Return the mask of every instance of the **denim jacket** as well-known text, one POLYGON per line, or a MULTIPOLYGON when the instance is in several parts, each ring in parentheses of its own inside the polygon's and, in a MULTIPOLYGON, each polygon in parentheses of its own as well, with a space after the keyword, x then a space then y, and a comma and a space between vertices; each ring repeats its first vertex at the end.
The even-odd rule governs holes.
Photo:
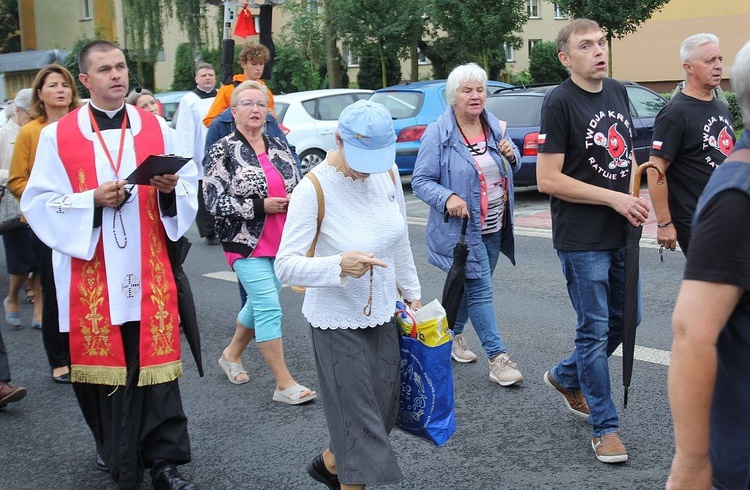
MULTIPOLYGON (((412 189, 415 195, 431 207, 427 227, 428 259, 430 263, 447 272, 453 264, 453 249, 460 237, 462 219, 451 217, 448 223, 444 223, 444 213, 447 199, 454 193, 466 201, 470 217, 467 238, 469 252, 466 267, 466 278, 481 278, 481 266, 477 253, 482 240, 480 218, 481 195, 479 177, 473 158, 464 144, 455 119, 453 108, 449 106, 437 120, 429 125, 422 138, 412 178, 412 189)), ((500 121, 485 109, 484 114, 489 124, 490 134, 488 144, 490 153, 508 182, 508 206, 506 210, 505 226, 501 230, 501 251, 515 266, 513 227, 514 191, 511 165, 503 165, 504 158, 499 153, 498 144, 501 139, 505 139, 513 145, 516 164, 513 170, 520 169, 521 155, 505 130, 501 136, 500 121)))

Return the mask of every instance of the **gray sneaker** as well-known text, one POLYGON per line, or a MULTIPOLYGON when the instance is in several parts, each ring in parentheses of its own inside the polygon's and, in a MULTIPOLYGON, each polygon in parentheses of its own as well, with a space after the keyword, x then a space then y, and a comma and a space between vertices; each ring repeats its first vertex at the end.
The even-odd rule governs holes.
POLYGON ((461 363, 466 363, 475 362, 477 358, 476 354, 469 349, 466 341, 462 334, 456 334, 452 342, 451 356, 454 361, 461 363))
POLYGON ((509 354, 503 353, 496 357, 494 361, 492 359, 489 363, 489 368, 490 372, 489 377, 491 381, 501 385, 502 386, 509 386, 523 382, 523 376, 517 368, 516 363, 511 360, 509 354))

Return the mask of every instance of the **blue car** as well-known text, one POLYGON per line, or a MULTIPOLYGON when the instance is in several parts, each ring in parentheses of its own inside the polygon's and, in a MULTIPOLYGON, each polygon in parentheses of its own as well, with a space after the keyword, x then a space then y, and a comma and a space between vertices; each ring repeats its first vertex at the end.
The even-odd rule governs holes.
MULTIPOLYGON (((517 187, 536 185, 537 140, 539 131, 542 103, 545 97, 556 85, 547 85, 538 87, 516 88, 500 91, 486 100, 486 109, 500 119, 507 122, 510 135, 522 155, 522 165, 520 170, 514 174, 514 182, 517 187)), ((624 82, 630 101, 630 111, 634 126, 633 140, 636 162, 640 164, 648 160, 653 136, 653 129, 655 117, 668 101, 658 94, 642 86, 632 82, 624 82)))
MULTIPOLYGON (((396 161, 400 174, 412 174, 421 138, 427 126, 436 119, 444 110, 447 105, 445 98, 445 92, 446 80, 432 80, 388 87, 375 91, 369 99, 382 104, 386 106, 392 115, 394 127, 397 136, 396 151, 396 161)), ((487 81, 488 96, 502 89, 512 87, 512 85, 496 81, 487 81)))

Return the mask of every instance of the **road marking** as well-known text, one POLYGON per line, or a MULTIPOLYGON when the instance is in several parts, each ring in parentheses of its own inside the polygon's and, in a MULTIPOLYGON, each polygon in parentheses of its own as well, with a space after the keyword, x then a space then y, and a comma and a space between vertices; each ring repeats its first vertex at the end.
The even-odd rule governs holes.
MULTIPOLYGON (((235 272, 231 271, 219 271, 217 272, 206 273, 202 275, 205 277, 229 282, 238 283, 239 282, 235 272)), ((289 287, 288 285, 282 283, 282 288, 289 287)))
POLYGON ((237 275, 232 271, 219 271, 215 272, 203 274, 204 277, 238 283, 237 275))
MULTIPOLYGON (((522 236, 545 238, 552 239, 552 230, 547 229, 524 227, 515 226, 514 231, 515 235, 522 236)), ((640 248, 649 248, 658 249, 660 246, 656 240, 652 238, 642 238, 640 241, 640 248)), ((420 217, 407 217, 407 223, 410 225, 423 226, 427 226, 427 219, 420 217)))
MULTIPOLYGON (((671 356, 671 352, 652 348, 635 345, 634 356, 636 360, 669 366, 671 356)), ((515 235, 544 238, 552 238, 551 230, 525 227, 515 227, 515 235)), ((236 283, 238 282, 236 274, 232 271, 218 271, 209 273, 203 274, 204 277, 236 283)), ((427 226, 427 219, 420 217, 407 217, 407 223, 411 225, 422 226, 427 226)), ((640 243, 640 247, 651 248, 658 248, 659 246, 654 239, 642 239, 640 243)), ((620 346, 612 354, 616 356, 622 357, 622 347, 620 346)), ((407 201, 408 204, 422 201, 407 201)))
MULTIPOLYGON (((671 357, 671 352, 652 348, 644 347, 636 345, 634 349, 634 359, 647 362, 669 366, 671 357)), ((619 346, 612 354, 616 356, 622 357, 622 346, 619 346)))

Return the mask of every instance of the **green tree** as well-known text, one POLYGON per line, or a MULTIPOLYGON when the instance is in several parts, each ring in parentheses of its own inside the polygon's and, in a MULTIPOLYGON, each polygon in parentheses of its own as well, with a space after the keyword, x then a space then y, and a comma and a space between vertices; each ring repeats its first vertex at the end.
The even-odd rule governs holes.
POLYGON ((500 49, 504 44, 517 48, 521 47, 523 42, 520 36, 514 33, 522 29, 528 18, 526 0, 463 0, 459 2, 452 0, 432 0, 431 20, 436 28, 444 31, 446 36, 459 45, 463 45, 473 61, 478 61, 488 74, 492 71, 491 66, 492 62, 497 60, 498 54, 493 52, 500 49))
POLYGON ((325 82, 321 76, 319 70, 320 65, 317 67, 310 67, 309 60, 303 59, 302 55, 293 44, 287 41, 275 42, 276 52, 272 79, 268 81, 268 85, 271 91, 276 94, 318 89, 325 88, 325 82))
POLYGON ((325 17, 323 11, 324 2, 315 0, 289 0, 280 7, 284 10, 285 18, 289 19, 282 28, 283 36, 283 44, 293 46, 297 50, 299 57, 307 66, 310 71, 317 71, 320 65, 324 65, 326 61, 325 28, 324 21, 325 17))
POLYGON ((534 83, 548 83, 561 82, 568 78, 568 70, 558 61, 556 43, 544 41, 536 43, 532 49, 530 56, 529 71, 534 83))
POLYGON ((328 15, 332 17, 346 46, 358 52, 362 52, 370 46, 375 46, 378 51, 381 70, 381 86, 387 86, 387 63, 386 47, 403 58, 407 57, 410 48, 415 42, 416 32, 421 32, 424 27, 422 2, 417 0, 406 2, 398 0, 327 0, 328 15))
POLYGON ((295 88, 299 90, 305 90, 299 87, 326 88, 348 87, 348 79, 337 44, 338 36, 334 21, 327 13, 332 4, 332 0, 289 0, 281 6, 288 21, 283 27, 281 41, 287 47, 291 47, 297 51, 296 56, 286 52, 282 61, 285 71, 289 77, 294 77, 294 81, 290 79, 285 81, 277 74, 279 59, 278 45, 272 81, 279 87, 295 88), (301 70, 308 73, 296 73, 301 70))
POLYGON ((195 86, 195 62, 193 54, 193 49, 189 43, 181 43, 176 48, 173 78, 171 90, 175 91, 186 90, 192 90, 195 86))
POLYGON ((529 70, 524 70, 512 73, 510 76, 509 83, 515 86, 525 86, 534 83, 534 81, 528 71, 529 70))
MULTIPOLYGON (((382 88, 383 81, 381 77, 381 63, 379 50, 374 46, 369 46, 360 52, 359 63, 359 70, 357 76, 357 81, 359 88, 368 89, 375 89, 382 88)), ((386 58, 386 86, 397 85, 401 80, 401 68, 399 60, 394 51, 385 48, 386 58)))
POLYGON ((453 68, 458 65, 474 60, 464 44, 457 40, 446 36, 435 39, 431 44, 424 43, 420 43, 420 49, 430 60, 432 65, 433 79, 445 79, 453 68))
MULTIPOLYGON (((448 37, 439 37, 429 45, 425 43, 420 43, 420 49, 431 60, 434 79, 445 79, 456 66, 470 62, 474 62, 482 66, 485 61, 482 56, 471 53, 461 41, 448 37)), ((487 73, 489 79, 500 80, 502 71, 507 63, 505 49, 490 49, 487 53, 487 62, 488 66, 487 73)))
POLYGON ((635 32, 640 25, 651 18, 654 12, 659 11, 670 0, 630 0, 626 1, 618 0, 558 0, 557 3, 561 9, 573 17, 591 19, 597 22, 605 32, 608 45, 608 64, 609 76, 612 77, 612 38, 620 39, 629 34, 635 32))
POLYGON ((163 28, 172 18, 176 19, 181 29, 186 33, 194 55, 194 62, 199 59, 200 47, 212 40, 207 39, 209 30, 206 21, 207 8, 218 8, 209 5, 203 0, 123 0, 122 4, 124 13, 123 18, 125 25, 125 42, 131 55, 137 62, 137 72, 139 79, 144 77, 144 64, 153 65, 157 60, 158 53, 163 48, 163 28))
POLYGON ((19 21, 18 4, 17 0, 0 0, 0 53, 21 52, 21 42, 19 26, 19 21))

